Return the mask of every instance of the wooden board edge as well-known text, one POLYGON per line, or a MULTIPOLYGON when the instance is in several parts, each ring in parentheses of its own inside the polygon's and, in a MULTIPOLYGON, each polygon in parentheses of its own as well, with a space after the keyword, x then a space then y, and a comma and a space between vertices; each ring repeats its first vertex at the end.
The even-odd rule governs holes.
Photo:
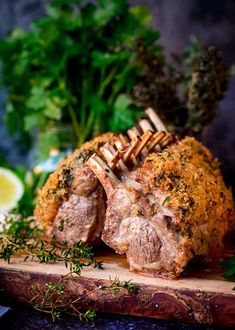
MULTIPOLYGON (((110 281, 78 276, 73 278, 67 277, 65 283, 66 291, 70 297, 74 298, 81 297, 78 301, 78 306, 86 309, 91 308, 100 312, 138 316, 154 318, 166 320, 176 320, 181 322, 194 323, 211 324, 234 327, 235 325, 235 298, 234 294, 209 292, 205 292, 198 290, 174 289, 166 287, 159 287, 155 285, 137 284, 135 292, 129 293, 122 289, 115 297, 110 290, 103 291, 98 288, 102 285, 109 285, 110 281), (85 295, 87 299, 82 299, 85 295)), ((3 291, 5 296, 11 297, 19 302, 28 303, 36 295, 31 285, 36 285, 42 287, 49 282, 58 282, 60 279, 60 275, 42 273, 38 274, 30 272, 0 269, 0 287, 3 291)))

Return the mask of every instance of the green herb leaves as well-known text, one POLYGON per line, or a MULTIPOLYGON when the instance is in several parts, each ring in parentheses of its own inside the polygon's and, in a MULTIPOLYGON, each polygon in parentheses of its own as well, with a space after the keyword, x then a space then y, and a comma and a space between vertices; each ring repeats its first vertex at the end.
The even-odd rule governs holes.
POLYGON ((147 26, 151 19, 149 11, 144 7, 137 7, 129 8, 126 0, 116 1, 99 0, 97 5, 80 1, 65 0, 52 2, 48 10, 48 16, 35 22, 30 31, 26 32, 16 30, 0 43, 0 56, 3 62, 3 83, 8 87, 7 111, 6 122, 11 133, 19 132, 25 144, 29 146, 36 133, 38 139, 37 148, 37 160, 46 159, 50 148, 56 147, 62 149, 68 147, 68 142, 57 127, 62 124, 70 128, 69 138, 70 142, 69 147, 75 147, 82 144, 86 140, 96 135, 109 130, 119 131, 128 127, 133 124, 136 108, 131 100, 123 106, 116 98, 121 94, 126 95, 133 87, 134 82, 132 74, 135 66, 132 62, 133 54, 132 44, 137 37, 148 32, 147 26))
POLYGON ((67 242, 63 242, 63 244, 56 242, 50 243, 42 239, 43 235, 43 231, 37 225, 35 218, 31 217, 27 218, 17 215, 12 215, 7 217, 3 229, 3 231, 0 235, 0 258, 9 263, 12 257, 19 254, 25 256, 24 261, 28 260, 36 260, 42 263, 47 263, 51 262, 53 263, 62 261, 67 269, 69 267, 69 271, 80 275, 81 269, 84 267, 91 266, 102 269, 102 262, 96 260, 92 248, 79 241, 74 243, 72 247, 68 246, 67 242))
POLYGON ((127 294, 136 294, 137 287, 130 281, 122 281, 116 276, 113 281, 111 277, 101 285, 97 284, 94 289, 84 290, 78 295, 71 295, 71 288, 69 284, 72 281, 76 281, 76 275, 80 275, 82 268, 91 266, 97 268, 102 269, 102 262, 96 259, 92 248, 79 241, 71 247, 64 241, 62 245, 57 242, 50 243, 41 239, 45 233, 38 227, 33 217, 27 218, 17 215, 12 215, 7 218, 3 228, 3 232, 0 235, 0 258, 9 263, 12 257, 19 255, 24 255, 24 261, 36 260, 42 263, 50 263, 63 262, 65 267, 69 269, 68 273, 64 275, 56 282, 49 282, 39 286, 35 284, 31 286, 33 293, 33 297, 30 302, 39 311, 47 313, 51 316, 54 322, 61 317, 63 313, 68 313, 77 316, 82 320, 92 322, 96 314, 92 309, 93 299, 96 293, 100 291, 106 291, 115 297, 119 295, 127 294))
POLYGON ((40 287, 36 285, 32 285, 32 289, 35 293, 35 294, 31 301, 35 309, 42 312, 47 313, 51 316, 53 321, 55 321, 61 317, 63 313, 71 314, 79 317, 81 320, 85 320, 89 322, 93 322, 96 315, 95 311, 90 308, 84 312, 84 305, 87 304, 87 306, 92 305, 92 299, 98 291, 103 291, 112 292, 113 297, 123 293, 133 294, 136 290, 136 286, 130 281, 121 281, 117 276, 113 281, 110 277, 109 284, 103 284, 85 293, 79 294, 77 298, 71 298, 68 291, 67 282, 68 276, 71 281, 77 279, 70 275, 72 274, 67 274, 61 277, 57 283, 52 282, 46 283, 44 287, 40 287))
POLYGON ((170 65, 166 63, 161 49, 151 39, 151 33, 149 33, 149 41, 146 33, 144 39, 139 39, 136 45, 136 57, 139 62, 142 69, 136 73, 134 88, 132 94, 134 100, 137 105, 145 107, 152 107, 157 109, 158 113, 168 126, 171 129, 182 135, 186 134, 197 135, 214 118, 216 107, 226 91, 229 75, 229 71, 223 63, 221 56, 213 47, 205 50, 197 39, 193 38, 183 54, 173 56, 173 61, 170 65))
POLYGON ((46 283, 43 289, 36 285, 32 285, 32 290, 35 291, 35 295, 33 297, 30 302, 36 310, 49 314, 51 317, 53 322, 61 318, 62 314, 67 313, 78 316, 81 321, 84 320, 91 322, 93 321, 96 315, 95 311, 89 309, 84 312, 80 310, 77 305, 80 299, 73 299, 68 297, 65 286, 66 280, 67 275, 61 277, 60 281, 57 283, 52 282, 46 283))
POLYGON ((136 290, 136 286, 133 284, 131 280, 126 281, 122 281, 117 277, 115 277, 113 281, 111 277, 109 278, 111 283, 110 285, 102 285, 98 288, 101 290, 104 290, 111 289, 112 291, 113 296, 115 296, 123 289, 125 289, 128 293, 132 293, 136 290))
POLYGON ((187 97, 188 119, 186 125, 187 128, 196 133, 201 131, 205 125, 207 125, 212 120, 215 115, 215 110, 219 102, 222 98, 227 88, 228 84, 229 72, 223 63, 221 55, 216 51, 214 47, 210 47, 205 51, 203 51, 202 46, 194 38, 191 43, 191 48, 186 55, 187 62, 190 64, 191 74, 190 80, 187 85, 187 97))
POLYGON ((215 110, 227 87, 228 71, 218 53, 212 48, 205 51, 195 38, 182 55, 176 56, 171 64, 166 64, 163 49, 158 43, 160 33, 148 27, 152 17, 148 8, 144 6, 129 7, 126 0, 100 0, 96 2, 91 1, 57 0, 50 4, 47 16, 36 21, 28 33, 16 28, 10 36, 0 41, 0 57, 3 63, 3 73, 2 82, 8 90, 6 123, 11 133, 18 132, 25 145, 30 148, 30 142, 37 140, 36 149, 36 161, 46 159, 51 148, 67 149, 79 146, 87 140, 103 132, 125 130, 133 125, 135 118, 143 115, 143 109, 150 106, 156 109, 169 128, 181 134, 199 134, 215 115, 215 110), (69 133, 64 137, 61 127, 66 127, 69 133))
POLYGON ((0 235, 0 258, 9 263, 11 259, 11 257, 17 254, 22 253, 28 248, 30 254, 31 245, 30 242, 32 238, 38 237, 42 234, 42 230, 37 227, 36 223, 35 218, 32 217, 24 218, 20 215, 7 215, 3 223, 3 229, 0 235))
MULTIPOLYGON (((224 269, 224 275, 223 273, 224 278, 233 281, 235 281, 235 256, 233 256, 231 257, 226 259, 220 262, 221 267, 224 269)), ((232 289, 235 290, 235 287, 232 289)))

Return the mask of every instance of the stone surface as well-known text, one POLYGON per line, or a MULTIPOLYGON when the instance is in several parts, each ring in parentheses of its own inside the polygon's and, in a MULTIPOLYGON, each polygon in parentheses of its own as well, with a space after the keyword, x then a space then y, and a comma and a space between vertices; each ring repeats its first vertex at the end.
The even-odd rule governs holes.
POLYGON ((65 316, 60 320, 55 323, 54 324, 47 315, 40 313, 28 306, 20 305, 16 305, 4 325, 5 325, 4 329, 37 330, 64 330, 68 329, 73 330, 92 330, 90 329, 99 330, 103 329, 112 330, 224 330, 224 328, 212 326, 199 325, 171 322, 137 317, 121 316, 108 314, 98 313, 97 317, 92 327, 72 316, 65 316))

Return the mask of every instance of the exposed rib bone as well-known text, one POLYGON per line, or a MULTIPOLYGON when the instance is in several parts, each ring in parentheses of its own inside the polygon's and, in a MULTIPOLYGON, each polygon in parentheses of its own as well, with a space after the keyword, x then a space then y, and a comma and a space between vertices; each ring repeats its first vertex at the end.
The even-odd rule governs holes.
POLYGON ((148 130, 155 132, 153 131, 155 131, 149 121, 150 120, 144 119, 142 119, 139 121, 139 125, 144 133, 145 132, 148 130))
MULTIPOLYGON (((150 140, 146 146, 143 151, 145 158, 148 154, 150 150, 151 151, 153 148, 156 152, 159 151, 160 151, 160 146, 157 146, 157 140, 155 143, 155 139, 156 133, 155 133, 150 140)), ((145 119, 143 119, 139 121, 139 125, 143 131, 144 132, 146 132, 148 130, 155 131, 152 126, 149 120, 145 119)))
POLYGON ((113 190, 119 182, 118 178, 115 175, 107 164, 100 157, 95 154, 94 154, 88 159, 87 163, 88 165, 92 170, 100 181, 103 186, 105 189, 107 194, 113 190))
POLYGON ((134 152, 135 157, 139 157, 138 156, 142 150, 148 142, 152 136, 154 134, 149 130, 147 131, 142 135, 141 140, 141 141, 134 152))
MULTIPOLYGON (((129 145, 130 144, 126 142, 125 139, 122 135, 121 139, 120 136, 121 134, 118 135, 113 137, 111 141, 116 147, 118 149, 119 155, 119 159, 117 167, 125 171, 129 170, 128 169, 123 160, 123 156, 127 150, 129 145), (125 142, 123 142, 124 140, 125 142)), ((115 150, 113 146, 111 145, 112 150, 115 150)))
POLYGON ((125 154, 124 154, 123 158, 124 162, 127 162, 133 155, 134 150, 136 149, 138 145, 141 141, 141 138, 138 136, 137 136, 131 141, 131 145, 125 154))
POLYGON ((158 131, 162 131, 167 132, 167 129, 159 117, 156 113, 152 108, 148 108, 145 112, 147 114, 151 121, 154 125, 158 131))
POLYGON ((160 147, 165 147, 170 144, 175 140, 174 136, 170 134, 167 134, 162 140, 160 144, 162 146, 160 147))
MULTIPOLYGON (((130 149, 125 153, 128 153, 128 156, 123 155, 125 156, 123 158, 124 162, 128 162, 126 161, 131 160, 132 163, 137 166, 138 164, 138 163, 135 157, 133 152, 137 145, 138 138, 136 137, 138 136, 134 136, 132 141, 131 142, 131 147, 129 147, 130 149), (134 147, 133 145, 134 143, 134 147)), ((123 143, 127 143, 125 138, 122 134, 118 134, 116 139, 115 142, 116 147, 119 149, 119 146, 123 145, 123 143)))
MULTIPOLYGON (((127 131, 128 136, 132 139, 133 139, 138 136, 139 138, 140 136, 140 134, 137 128, 135 127, 133 127, 127 131)), ((144 158, 145 157, 148 155, 148 149, 146 147, 142 147, 144 148, 141 148, 141 154, 144 158)), ((139 155, 139 152, 138 153, 139 155)))
POLYGON ((112 169, 118 164, 118 166, 121 170, 125 171, 128 170, 125 164, 122 159, 122 153, 118 150, 116 151, 113 146, 109 143, 106 143, 100 150, 102 154, 105 158, 107 162, 109 167, 112 169))
POLYGON ((118 179, 112 171, 115 167, 119 167, 122 170, 127 171, 128 169, 124 162, 131 160, 135 165, 139 165, 136 158, 141 154, 145 156, 160 143, 160 147, 165 147, 175 140, 171 134, 166 134, 167 130, 162 122, 153 109, 150 108, 145 111, 156 128, 159 131, 153 134, 153 128, 151 124, 146 118, 139 121, 140 128, 143 130, 144 134, 140 137, 140 133, 136 127, 130 128, 127 133, 132 142, 130 142, 121 134, 114 137, 111 141, 116 147, 119 150, 115 150, 113 144, 107 143, 99 150, 107 161, 107 165, 100 157, 95 154, 88 160, 88 164, 99 179, 106 187, 110 187, 119 182, 118 179))
POLYGON ((156 132, 152 137, 147 145, 148 150, 150 151, 165 137, 166 133, 162 131, 158 131, 160 132, 156 132))
POLYGON ((126 143, 129 142, 127 137, 126 139, 125 136, 123 136, 120 132, 118 135, 119 138, 122 143, 126 143))
MULTIPOLYGON (((107 143, 105 145, 100 148, 100 151, 102 155, 105 159, 109 167, 111 167, 111 165, 110 164, 113 159, 115 152, 112 152, 110 149, 110 145, 111 144, 107 143)), ((116 155, 115 158, 117 158, 116 155)))
POLYGON ((119 134, 115 136, 111 139, 111 143, 114 144, 121 154, 124 154, 130 146, 130 143, 126 141, 125 140, 124 136, 121 135, 123 134, 119 134), (124 141, 126 142, 123 142, 124 141))
POLYGON ((131 140, 138 136, 140 136, 140 134, 137 128, 135 127, 130 128, 132 129, 128 129, 127 133, 129 137, 131 140))

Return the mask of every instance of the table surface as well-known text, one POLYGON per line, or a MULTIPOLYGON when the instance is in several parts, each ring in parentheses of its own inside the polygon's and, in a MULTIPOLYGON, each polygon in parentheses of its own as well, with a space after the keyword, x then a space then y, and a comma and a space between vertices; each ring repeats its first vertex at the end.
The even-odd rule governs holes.
POLYGON ((4 319, 0 320, 0 329, 5 330, 9 329, 16 330, 37 330, 41 329, 45 330, 49 329, 62 330, 68 329, 71 330, 75 329, 84 330, 98 329, 117 330, 150 330, 154 329, 159 330, 224 330, 224 328, 214 326, 178 323, 171 321, 165 321, 146 318, 105 314, 99 313, 96 318, 93 327, 85 322, 81 322, 78 318, 63 314, 62 319, 53 323, 49 316, 43 313, 41 313, 35 310, 29 305, 19 305, 11 306, 12 310, 4 319))

